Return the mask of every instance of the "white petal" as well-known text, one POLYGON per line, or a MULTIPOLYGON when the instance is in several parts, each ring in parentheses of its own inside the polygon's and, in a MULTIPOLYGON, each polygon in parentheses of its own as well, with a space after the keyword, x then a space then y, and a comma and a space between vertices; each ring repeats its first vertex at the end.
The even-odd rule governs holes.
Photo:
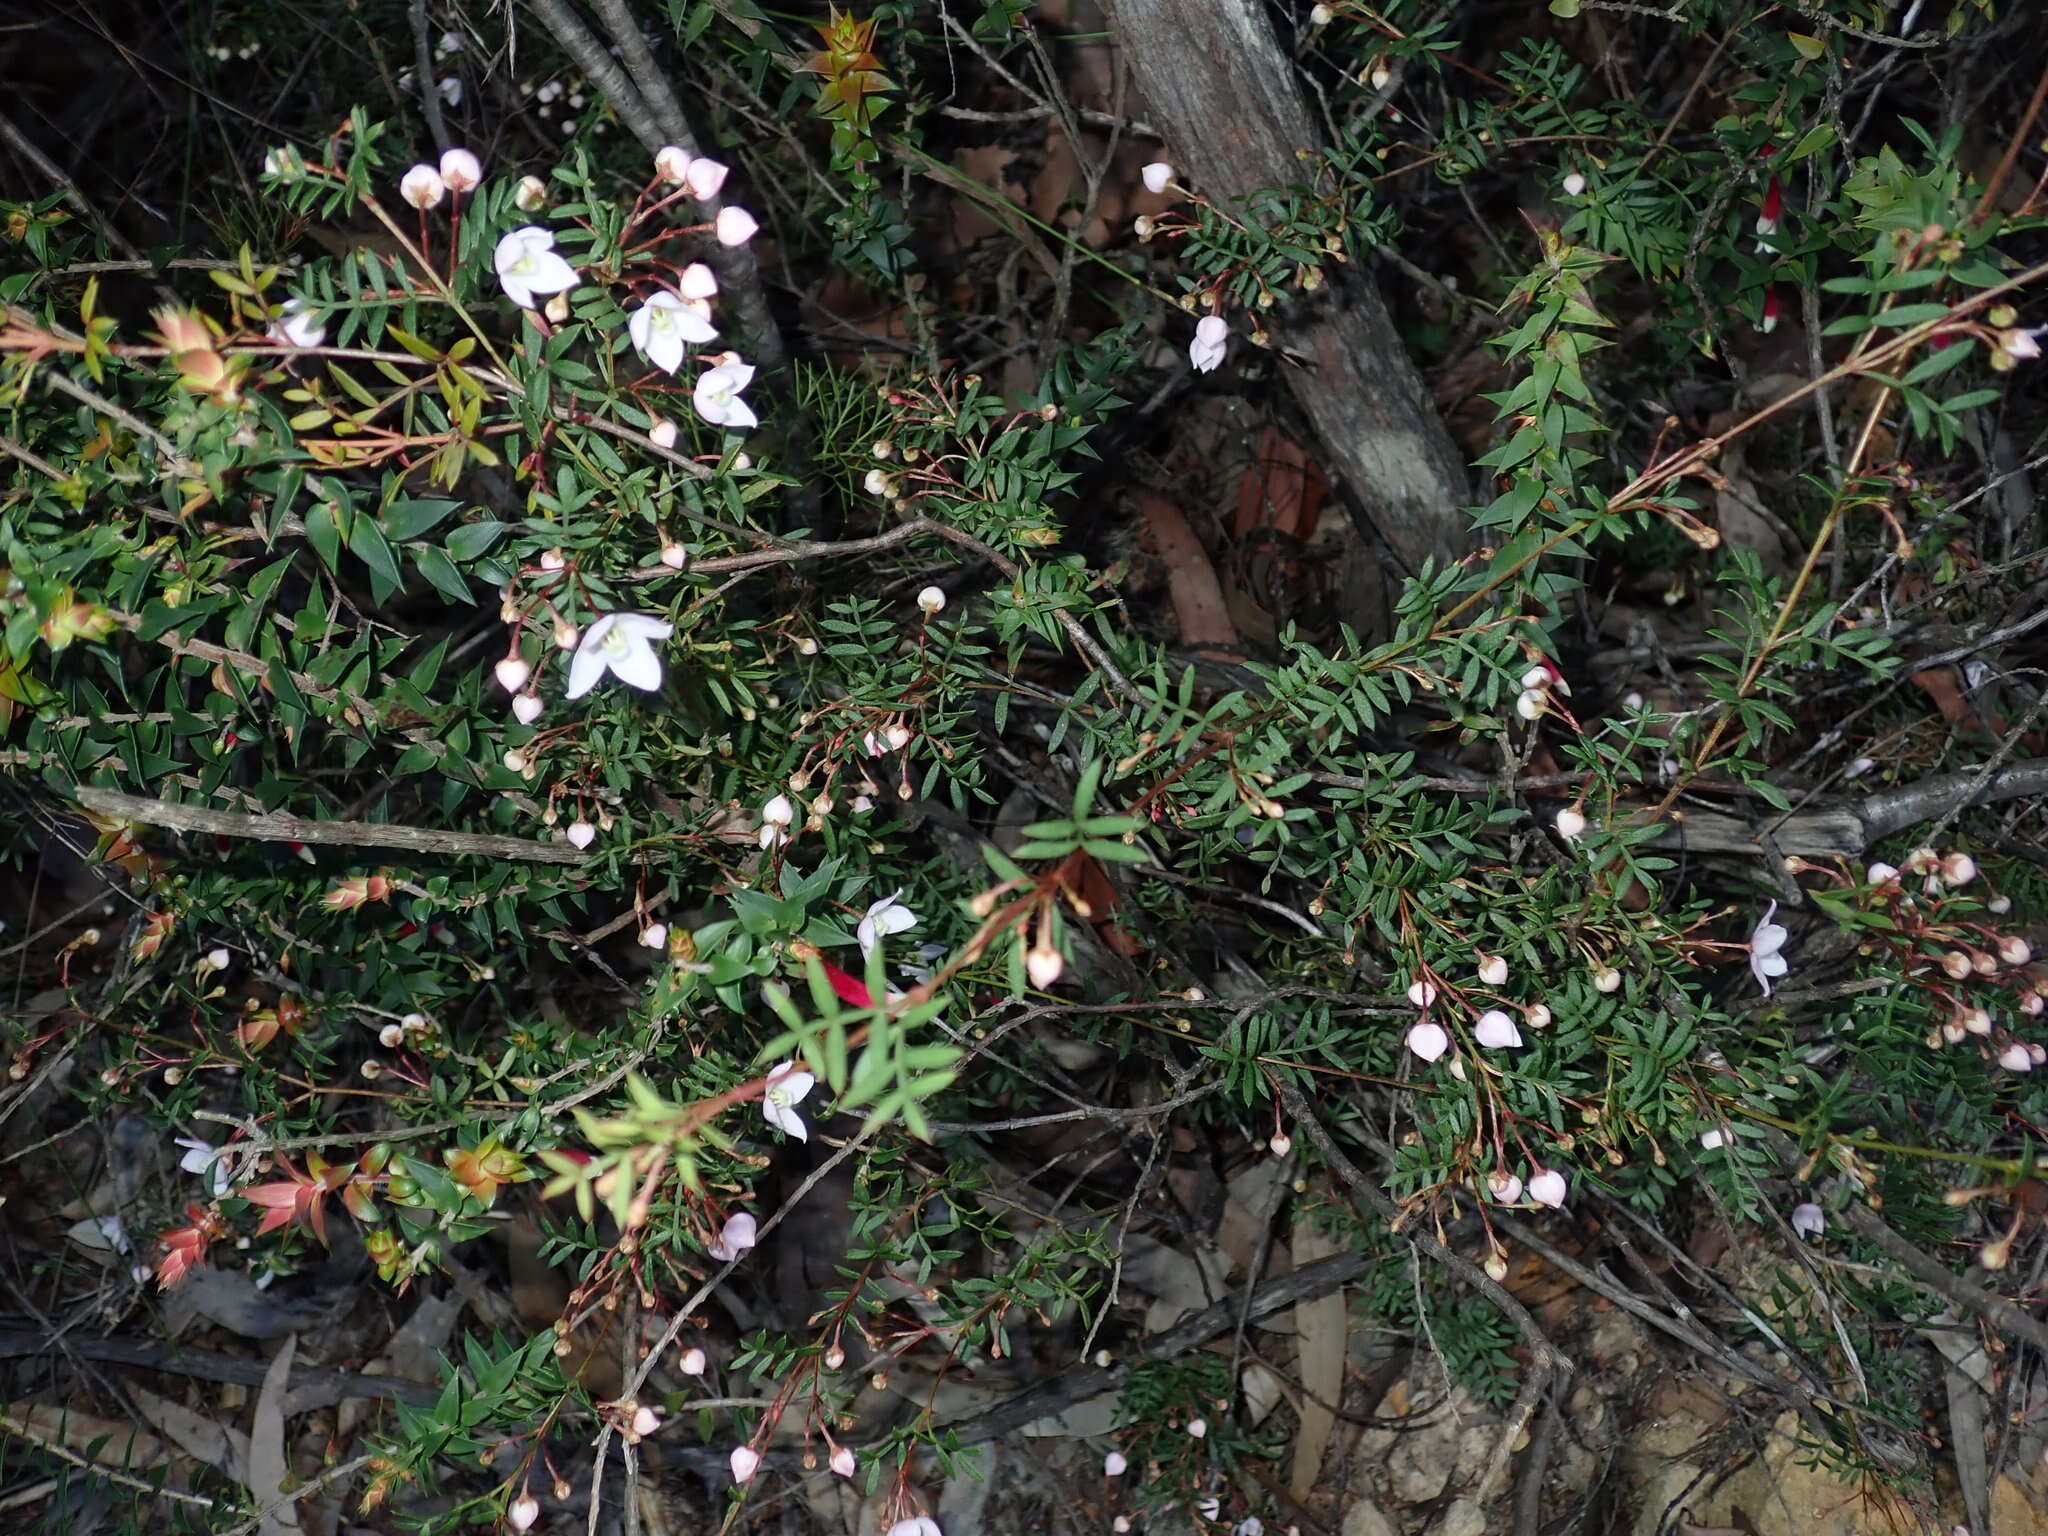
POLYGON ((652 332, 645 353, 653 365, 672 375, 682 366, 686 351, 684 339, 674 322, 650 328, 652 332))
POLYGON ((662 668, 660 659, 649 642, 641 636, 631 636, 625 655, 607 658, 612 671, 624 682, 643 691, 657 691, 661 686, 662 668))
POLYGON ((570 674, 564 697, 571 700, 582 697, 603 677, 608 661, 598 645, 616 620, 616 616, 608 615, 597 620, 586 629, 571 661, 570 674))
POLYGON ((879 941, 876 918, 871 914, 860 919, 857 928, 857 940, 864 958, 872 954, 879 941))
POLYGON ((673 632, 673 626, 670 622, 638 613, 622 612, 608 617, 622 631, 632 636, 652 641, 667 639, 673 632))
POLYGON ((723 425, 730 430, 748 430, 758 425, 758 417, 744 401, 736 396, 726 403, 723 425))
POLYGON ((636 308, 628 317, 628 330, 631 341, 636 350, 644 356, 648 356, 653 316, 653 305, 649 303, 636 308))

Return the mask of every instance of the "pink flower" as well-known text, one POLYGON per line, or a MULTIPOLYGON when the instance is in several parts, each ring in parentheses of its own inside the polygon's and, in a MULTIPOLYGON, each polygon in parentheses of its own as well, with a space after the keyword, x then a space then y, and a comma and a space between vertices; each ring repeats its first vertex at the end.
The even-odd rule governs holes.
POLYGON ((1771 980, 1784 976, 1790 967, 1781 952, 1789 937, 1789 930, 1772 922, 1777 903, 1772 901, 1763 917, 1753 931, 1749 943, 1750 965, 1766 996, 1772 993, 1771 980))
POLYGON ((758 1239, 758 1223, 750 1213, 738 1212, 727 1219, 719 1237, 708 1246, 707 1253, 712 1259, 724 1263, 732 1262, 756 1246, 758 1239))
POLYGON ((1208 315, 1198 322, 1189 350, 1190 364, 1196 371, 1205 373, 1213 371, 1224 361, 1229 334, 1228 323, 1218 315, 1208 315))
POLYGON ((805 1123, 794 1107, 804 1099, 816 1083, 813 1074, 797 1067, 794 1060, 780 1064, 768 1072, 762 1104, 764 1118, 771 1125, 799 1141, 807 1141, 808 1133, 805 1123))

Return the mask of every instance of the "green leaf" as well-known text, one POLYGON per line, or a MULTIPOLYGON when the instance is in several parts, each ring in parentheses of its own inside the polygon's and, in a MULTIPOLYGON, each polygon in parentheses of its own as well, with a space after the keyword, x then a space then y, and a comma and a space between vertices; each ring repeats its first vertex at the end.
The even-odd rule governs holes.
POLYGON ((483 556, 511 526, 494 520, 463 525, 451 532, 446 541, 447 552, 455 561, 466 564, 483 556))

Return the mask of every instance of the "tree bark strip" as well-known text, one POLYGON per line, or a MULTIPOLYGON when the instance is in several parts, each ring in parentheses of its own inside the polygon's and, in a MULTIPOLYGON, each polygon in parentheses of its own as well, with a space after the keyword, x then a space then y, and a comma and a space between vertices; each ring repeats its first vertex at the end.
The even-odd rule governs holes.
MULTIPOLYGON (((1455 560, 1474 545, 1464 507, 1470 499, 1469 475, 1371 279, 1360 274, 1313 308, 1298 325, 1271 324, 1274 342, 1305 358, 1305 366, 1279 365, 1324 446, 1323 466, 1343 481, 1377 533, 1410 571, 1426 557, 1455 560)), ((1253 192, 1304 180, 1297 151, 1322 145, 1289 61, 1256 0, 1111 0, 1120 43, 1171 159, 1194 189, 1224 205, 1238 205, 1253 192)))

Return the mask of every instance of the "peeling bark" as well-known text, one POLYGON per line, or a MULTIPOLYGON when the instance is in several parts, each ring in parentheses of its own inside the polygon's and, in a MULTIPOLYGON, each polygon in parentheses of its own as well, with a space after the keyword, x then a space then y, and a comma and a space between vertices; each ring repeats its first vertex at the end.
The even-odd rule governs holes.
MULTIPOLYGON (((1323 467, 1347 486, 1354 503, 1403 565, 1412 571, 1425 556, 1456 560, 1475 544, 1464 508, 1470 499, 1469 475, 1374 285, 1361 275, 1292 322, 1269 325, 1275 343, 1305 360, 1279 366, 1324 447, 1323 467)), ((1323 142, 1287 58, 1256 0, 1111 0, 1121 46, 1147 104, 1147 118, 1165 136, 1167 156, 1202 194, 1230 206, 1261 189, 1282 187, 1302 179, 1298 151, 1323 142)))

